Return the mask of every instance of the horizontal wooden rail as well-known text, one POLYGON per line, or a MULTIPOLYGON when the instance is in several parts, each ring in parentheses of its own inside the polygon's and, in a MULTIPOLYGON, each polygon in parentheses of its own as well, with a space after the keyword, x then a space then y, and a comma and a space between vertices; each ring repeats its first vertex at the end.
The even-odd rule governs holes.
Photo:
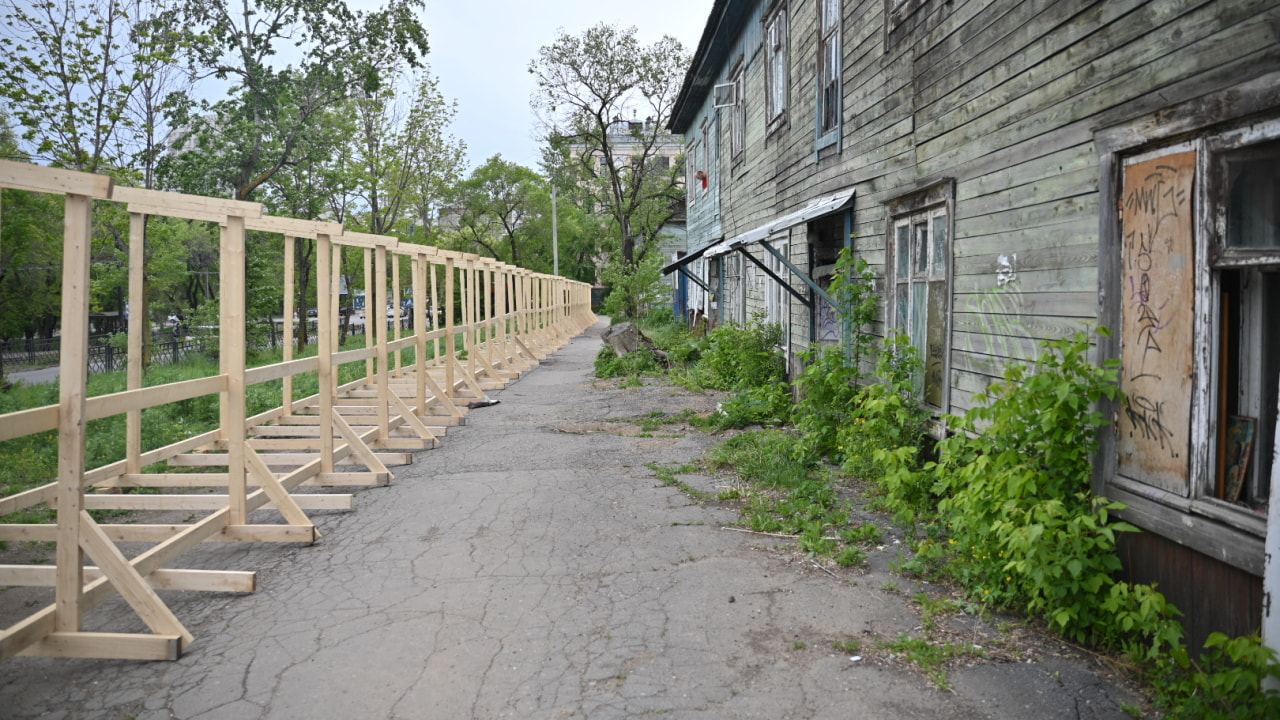
POLYGON ((54 587, 55 603, 0 631, 0 662, 21 655, 174 660, 194 638, 156 595, 154 589, 252 592, 257 585, 254 573, 184 570, 165 567, 200 542, 313 542, 319 535, 307 511, 346 511, 354 505, 350 493, 294 493, 298 487, 357 487, 385 484, 395 477, 388 468, 412 462, 414 452, 435 447, 448 429, 464 423, 470 403, 485 402, 485 391, 506 384, 593 322, 587 285, 535 273, 476 255, 401 242, 397 237, 348 231, 341 224, 265 216, 260 204, 115 186, 111 178, 0 160, 0 187, 61 195, 66 199, 59 404, 0 415, 0 442, 56 430, 59 446, 58 474, 50 483, 0 499, 0 517, 45 504, 54 510, 56 523, 0 524, 0 539, 56 542, 56 563, 53 567, 0 565, 0 583, 54 587), (90 398, 82 360, 87 357, 92 199, 121 203, 129 214, 129 300, 133 307, 146 308, 142 217, 158 215, 214 224, 219 234, 219 372, 215 376, 146 387, 141 348, 148 322, 129 323, 127 390, 90 398), (314 242, 318 316, 315 320, 316 356, 296 359, 288 341, 282 362, 248 369, 245 358, 246 231, 285 235, 284 318, 294 317, 294 239, 314 242), (211 395, 218 396, 221 426, 151 450, 141 447, 146 409, 211 395), (340 351, 336 342, 340 264, 347 252, 363 257, 366 295, 366 348, 340 351), (95 468, 86 467, 86 423, 121 415, 127 419, 126 455, 95 468), (88 632, 83 628, 85 614, 119 593, 149 628, 149 633, 88 632), (279 381, 282 386, 280 406, 248 416, 247 393, 252 386, 279 381), (176 510, 204 516, 187 523, 149 523, 146 514, 176 510), (99 523, 86 511, 110 509, 140 514, 125 524, 99 523), (294 397, 293 380, 304 373, 318 378, 319 392, 305 398, 294 397), (363 361, 365 376, 339 384, 338 369, 363 361), (115 543, 146 542, 153 546, 127 560, 115 543), (275 512, 286 524, 263 524, 249 515, 261 511, 275 512), (162 494, 127 493, 129 488, 158 488, 162 494), (81 564, 86 550, 101 567, 81 564), (400 302, 412 296, 413 308, 402 313, 400 302), (393 307, 390 327, 380 310, 393 307))

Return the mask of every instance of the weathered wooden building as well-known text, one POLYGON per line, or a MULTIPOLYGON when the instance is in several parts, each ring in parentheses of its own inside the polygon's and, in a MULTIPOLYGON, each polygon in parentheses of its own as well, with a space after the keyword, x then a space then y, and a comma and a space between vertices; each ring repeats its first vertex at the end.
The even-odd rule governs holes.
MULTIPOLYGON (((1280 2, 1272 0, 716 0, 686 80, 670 130, 686 135, 689 253, 665 269, 694 276, 707 289, 690 300, 720 318, 742 321, 758 313, 785 326, 789 354, 838 339, 841 325, 821 296, 840 247, 847 246, 873 266, 884 301, 876 332, 907 332, 926 360, 924 401, 939 412, 960 412, 1014 360, 1032 357, 1038 341, 1104 325, 1116 332, 1098 343, 1098 358, 1120 358, 1128 403, 1116 407, 1096 465, 1095 490, 1128 504, 1125 517, 1146 531, 1123 542, 1126 571, 1136 581, 1153 581, 1184 613, 1192 643, 1214 630, 1240 634, 1273 622, 1264 590, 1264 542, 1280 558, 1280 531, 1271 499, 1280 367, 1280 2)), ((1265 631, 1274 647, 1280 626, 1265 631)))

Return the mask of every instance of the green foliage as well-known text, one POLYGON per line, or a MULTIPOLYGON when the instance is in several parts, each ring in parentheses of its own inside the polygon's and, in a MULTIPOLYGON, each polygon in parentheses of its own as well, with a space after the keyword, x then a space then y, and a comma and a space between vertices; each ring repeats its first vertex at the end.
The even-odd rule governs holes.
POLYGON ((729 322, 718 326, 708 334, 706 349, 702 351, 698 371, 706 387, 724 390, 767 387, 785 379, 785 361, 778 349, 782 341, 782 331, 778 325, 764 322, 757 316, 745 327, 729 322))
POLYGON ((1161 704, 1168 710, 1167 717, 1202 720, 1238 720, 1280 717, 1280 693, 1274 687, 1264 688, 1263 681, 1280 682, 1280 663, 1274 650, 1264 645, 1257 634, 1231 638, 1221 633, 1211 633, 1205 645, 1206 651, 1197 663, 1190 662, 1184 655, 1176 658, 1179 672, 1172 673, 1172 678, 1158 684, 1161 704))
POLYGON ((815 465, 811 460, 796 460, 798 448, 796 436, 775 428, 741 433, 710 449, 703 461, 710 470, 732 470, 742 479, 766 488, 788 488, 797 486, 807 480, 815 465))
POLYGON ((617 322, 623 319, 634 319, 642 317, 653 307, 663 302, 665 287, 661 281, 661 260, 656 253, 641 261, 629 263, 619 258, 612 260, 601 272, 602 283, 611 289, 604 302, 603 313, 617 322))
MULTIPOLYGON (((666 127, 689 62, 689 54, 676 39, 666 36, 650 45, 641 45, 633 28, 619 28, 601 22, 575 36, 561 30, 550 44, 542 46, 527 68, 538 87, 530 102, 536 115, 543 120, 549 143, 543 159, 562 191, 573 193, 581 206, 595 209, 600 222, 599 233, 605 235, 621 267, 631 268, 653 254, 665 223, 676 214, 684 197, 683 164, 666 153, 667 163, 657 162, 668 144, 666 127), (637 114, 645 122, 626 122, 637 114)), ((636 318, 635 307, 623 304, 624 315, 608 314, 636 318)))
POLYGON ((1098 640, 1103 646, 1120 649, 1134 659, 1144 663, 1157 664, 1164 658, 1186 658, 1186 652, 1182 645, 1184 630, 1176 618, 1181 613, 1152 585, 1131 584, 1124 582, 1114 583, 1102 605, 1104 621, 1098 624, 1098 640))
POLYGON ((1123 523, 1110 523, 1108 513, 1122 506, 1091 498, 1089 479, 1096 429, 1105 422, 1093 406, 1098 400, 1118 398, 1117 371, 1112 363, 1103 369, 1088 362, 1089 340, 1082 332, 1072 338, 1050 342, 1034 367, 1011 364, 1002 383, 994 384, 985 395, 986 404, 975 407, 963 417, 946 418, 955 433, 939 444, 939 461, 925 465, 924 473, 934 478, 939 511, 950 527, 950 571, 984 599, 998 604, 1021 605, 1047 618, 1050 623, 1078 641, 1086 639, 1100 620, 1101 604, 1114 581, 1111 576, 1120 566, 1114 552, 1114 532, 1134 529, 1123 523))
POLYGON ((717 412, 701 423, 711 428, 719 430, 734 428, 743 428, 755 425, 785 425, 792 410, 792 398, 788 387, 785 383, 779 382, 761 387, 744 388, 719 405, 717 412))
POLYGON ((124 130, 129 121, 128 105, 142 76, 134 71, 135 55, 145 55, 151 50, 133 45, 140 37, 129 32, 133 20, 122 3, 47 2, 35 3, 5 3, 3 30, 0 34, 0 94, 23 129, 23 138, 34 145, 35 153, 61 166, 95 173, 123 162, 124 130))
POLYGON ((919 375, 922 364, 908 338, 900 335, 883 340, 877 363, 878 381, 861 388, 858 400, 850 409, 846 420, 837 430, 836 437, 838 457, 845 472, 856 477, 874 481, 887 474, 890 468, 900 468, 902 462, 913 469, 919 466, 929 451, 931 413, 920 406, 919 375), (895 455, 892 463, 885 464, 881 454, 884 448, 893 448, 895 455))
POLYGON ((839 309, 841 318, 847 322, 847 362, 857 373, 864 359, 873 351, 875 340, 866 330, 873 324, 881 298, 875 289, 874 274, 865 260, 860 257, 854 257, 848 248, 841 248, 829 290, 839 309))
POLYGON ((844 454, 837 437, 840 430, 850 419, 850 414, 860 400, 863 391, 859 383, 861 377, 856 366, 846 361, 843 349, 829 347, 817 352, 806 353, 803 357, 806 366, 795 381, 798 397, 794 410, 796 428, 800 433, 807 450, 817 456, 825 456, 839 460, 844 454))
POLYGON ((596 378, 608 378, 644 375, 661 375, 663 371, 662 367, 656 356, 646 347, 642 347, 635 352, 620 357, 609 345, 603 345, 597 355, 594 364, 596 378))

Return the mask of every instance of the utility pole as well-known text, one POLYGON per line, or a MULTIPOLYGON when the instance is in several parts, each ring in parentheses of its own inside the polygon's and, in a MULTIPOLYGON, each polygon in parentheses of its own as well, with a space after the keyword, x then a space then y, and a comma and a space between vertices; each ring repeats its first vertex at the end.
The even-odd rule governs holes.
POLYGON ((552 207, 553 253, 553 275, 560 276, 558 252, 558 227, 557 204, 557 193, 556 186, 553 179, 551 190, 552 207))

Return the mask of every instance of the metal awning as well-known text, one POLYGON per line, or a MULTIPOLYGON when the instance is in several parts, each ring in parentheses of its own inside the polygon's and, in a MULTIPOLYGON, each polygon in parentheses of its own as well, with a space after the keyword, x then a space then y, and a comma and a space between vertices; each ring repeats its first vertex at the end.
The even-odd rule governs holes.
POLYGON ((843 210, 853 202, 855 190, 851 188, 836 194, 814 199, 800 209, 757 227, 714 246, 705 254, 709 257, 714 257, 738 247, 762 241, 780 235, 794 226, 843 210))
MULTIPOLYGON (((798 210, 704 249, 703 256, 709 258, 717 257, 736 250, 806 306, 812 308, 814 302, 746 250, 748 245, 781 237, 790 228, 824 216, 845 210, 851 206, 855 192, 853 187, 839 193, 814 199, 798 210)), ((763 242, 763 247, 815 294, 834 307, 837 303, 809 277, 767 242, 763 242)))
POLYGON ((664 266, 661 271, 663 275, 667 275, 680 269, 684 266, 700 258, 709 250, 717 245, 716 241, 715 241, 664 266))

